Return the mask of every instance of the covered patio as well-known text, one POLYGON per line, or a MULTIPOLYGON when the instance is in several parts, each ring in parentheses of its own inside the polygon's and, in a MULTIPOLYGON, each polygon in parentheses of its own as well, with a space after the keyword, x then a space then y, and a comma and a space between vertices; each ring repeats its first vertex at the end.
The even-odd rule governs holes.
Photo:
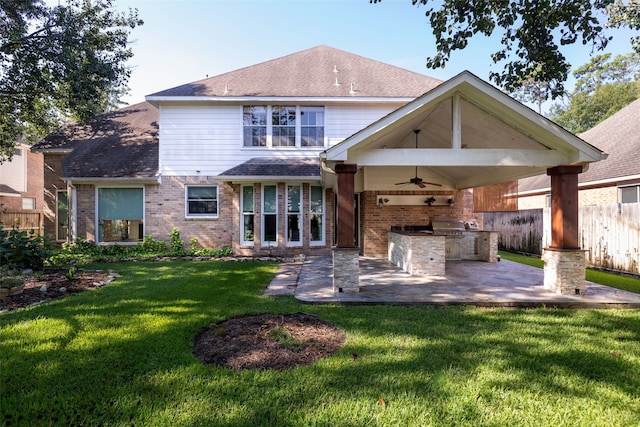
MULTIPOLYGON (((605 159, 607 155, 468 72, 464 72, 321 153, 323 184, 336 194, 336 245, 333 249, 333 290, 334 294, 362 292, 367 282, 361 273, 360 256, 379 257, 389 256, 404 264, 418 253, 417 270, 431 275, 443 275, 442 267, 434 274, 434 267, 447 263, 443 281, 458 270, 450 268, 453 239, 405 234, 406 229, 417 229, 442 219, 474 223, 483 221, 478 212, 494 210, 517 210, 514 200, 517 193, 510 184, 521 178, 543 174, 551 176, 551 245, 544 250, 545 267, 542 281, 545 289, 554 293, 577 296, 585 293, 585 257, 578 240, 578 176, 592 163, 605 159), (401 228, 409 243, 395 238, 401 228), (487 191, 488 186, 499 186, 499 191, 487 191), (402 247, 398 254, 391 252, 402 247), (485 197, 476 197, 486 191, 485 197)), ((497 259, 497 239, 485 237, 496 241, 479 249, 479 243, 468 245, 466 253, 494 264, 497 259)), ((473 269, 488 268, 476 262, 473 269)))
POLYGON ((446 276, 411 276, 384 259, 369 257, 360 257, 360 291, 356 293, 333 293, 332 260, 330 255, 308 257, 304 260, 280 264, 280 270, 265 291, 265 295, 293 295, 300 301, 316 304, 385 304, 408 305, 470 305, 492 307, 604 308, 640 308, 640 295, 593 283, 587 281, 585 293, 581 295, 563 295, 546 290, 543 285, 543 270, 525 265, 503 260, 497 263, 486 263, 474 261, 457 261, 448 263, 446 276))

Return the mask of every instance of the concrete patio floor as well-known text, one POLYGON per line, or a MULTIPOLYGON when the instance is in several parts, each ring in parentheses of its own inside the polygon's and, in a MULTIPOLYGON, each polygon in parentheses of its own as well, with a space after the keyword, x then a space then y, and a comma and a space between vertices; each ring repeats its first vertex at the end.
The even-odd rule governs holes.
POLYGON ((564 308, 640 308, 640 295, 589 282, 587 282, 585 295, 560 295, 546 291, 543 287, 543 270, 506 260, 496 263, 489 263, 478 261, 447 261, 446 276, 411 276, 389 263, 387 259, 360 257, 360 293, 333 293, 331 256, 309 256, 303 261, 282 263, 280 269, 265 291, 264 295, 294 295, 296 299, 308 303, 333 304, 385 304, 408 305, 416 304, 435 305, 468 305, 502 307, 533 307, 542 306, 564 308))

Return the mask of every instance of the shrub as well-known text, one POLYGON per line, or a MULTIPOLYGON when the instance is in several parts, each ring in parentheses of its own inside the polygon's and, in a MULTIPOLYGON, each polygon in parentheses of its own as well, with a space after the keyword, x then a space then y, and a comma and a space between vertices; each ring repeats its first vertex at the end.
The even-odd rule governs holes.
POLYGON ((7 269, 22 269, 29 268, 35 270, 42 269, 45 259, 49 256, 50 242, 43 236, 36 235, 33 230, 27 233, 26 231, 19 231, 16 226, 10 230, 2 230, 0 225, 0 265, 7 269))
POLYGON ((184 254, 184 241, 180 239, 180 233, 178 229, 174 227, 171 231, 170 236, 170 244, 169 242, 170 249, 170 253, 175 255, 179 255, 184 254))
POLYGON ((144 253, 152 253, 156 254, 156 253, 160 254, 166 252, 166 242, 162 241, 156 240, 150 235, 146 235, 143 241, 136 246, 144 253))

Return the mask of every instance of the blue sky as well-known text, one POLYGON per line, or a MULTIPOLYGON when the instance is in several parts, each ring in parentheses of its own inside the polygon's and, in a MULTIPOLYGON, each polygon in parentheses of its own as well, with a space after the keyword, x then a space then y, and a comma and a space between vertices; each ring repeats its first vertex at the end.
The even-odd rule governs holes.
MULTIPOLYGON (((132 46, 135 55, 131 61, 132 75, 129 84, 132 93, 123 100, 130 104, 143 101, 145 95, 193 81, 255 64, 322 44, 445 80, 466 69, 487 81, 491 71, 499 71, 501 67, 492 63, 489 55, 499 47, 499 42, 476 36, 465 50, 454 53, 446 68, 435 70, 426 68, 426 58, 435 54, 435 43, 425 12, 426 6, 413 6, 410 0, 384 0, 378 4, 370 4, 368 0, 114 0, 118 9, 136 8, 145 24, 132 32, 132 46)), ((614 39, 607 50, 615 54, 631 52, 629 40, 631 31, 612 32, 614 39)), ((589 61, 591 47, 579 45, 565 52, 573 66, 579 66, 589 61)))

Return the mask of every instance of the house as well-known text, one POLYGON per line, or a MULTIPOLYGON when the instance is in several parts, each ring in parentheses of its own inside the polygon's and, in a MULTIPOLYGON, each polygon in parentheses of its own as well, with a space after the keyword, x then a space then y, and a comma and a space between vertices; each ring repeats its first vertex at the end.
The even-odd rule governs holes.
POLYGON ((4 222, 2 227, 7 228, 18 225, 20 229, 31 230, 41 233, 41 213, 45 207, 43 195, 43 155, 31 152, 29 144, 17 143, 11 160, 0 163, 0 222, 4 222))
MULTIPOLYGON (((184 240, 196 239, 202 246, 230 246, 237 255, 333 253, 335 290, 357 291, 358 255, 386 256, 390 246, 388 231, 426 224, 440 218, 480 223, 483 217, 474 211, 473 188, 506 182, 551 171, 556 178, 556 192, 572 193, 574 180, 587 164, 603 159, 605 153, 565 131, 466 71, 446 82, 326 46, 319 46, 252 66, 148 95, 145 102, 104 115, 89 125, 70 125, 44 139, 35 150, 45 153, 47 192, 65 197, 70 211, 69 235, 105 243, 133 244, 147 235, 166 240, 172 228, 178 228, 184 240)), ((575 218, 561 204, 555 208, 558 224, 555 241, 559 257, 571 257, 578 245, 570 227, 575 218)))
MULTIPOLYGON (((602 122, 578 136, 608 153, 607 159, 597 163, 591 164, 585 172, 579 175, 579 206, 608 205, 614 205, 620 203, 640 203, 640 197, 640 130, 640 100, 639 98, 602 122)), ((520 180, 518 185, 519 209, 530 209, 550 207, 550 188, 549 177, 545 175, 537 176, 520 180)))
POLYGON ((12 160, 3 162, 0 166, 0 210, 18 211, 23 210, 34 211, 43 208, 43 200, 42 189, 43 183, 42 166, 43 158, 42 154, 32 153, 28 144, 18 143, 15 147, 12 160))

